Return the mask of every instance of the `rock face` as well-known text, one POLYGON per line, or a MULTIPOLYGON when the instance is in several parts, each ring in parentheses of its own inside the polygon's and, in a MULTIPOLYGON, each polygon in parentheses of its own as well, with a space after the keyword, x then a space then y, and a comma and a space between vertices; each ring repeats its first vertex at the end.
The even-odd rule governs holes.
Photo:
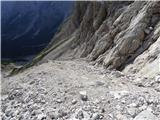
POLYGON ((128 73, 138 73, 139 75, 143 75, 142 74, 148 77, 151 76, 149 77, 153 76, 151 77, 156 76, 154 75, 160 73, 159 69, 160 71, 160 37, 156 42, 152 44, 149 48, 140 55, 137 57, 136 58, 133 63, 132 63, 128 65, 127 65, 123 71, 123 72, 128 73))
MULTIPOLYGON (((60 30, 55 36, 47 47, 29 64, 28 64, 19 70, 22 70, 38 62, 41 63, 46 61, 49 59, 63 59, 84 58, 90 61, 94 61, 98 64, 101 64, 107 68, 111 69, 124 70, 127 72, 137 73, 147 66, 146 61, 152 63, 156 60, 157 61, 159 53, 159 45, 158 39, 160 35, 160 2, 147 2, 142 1, 128 2, 114 2, 76 2, 74 10, 72 14, 68 20, 62 26, 60 30), (145 55, 146 51, 152 54, 148 56, 145 55), (144 57, 144 61, 139 60, 144 57), (157 46, 157 50, 156 48, 151 46, 157 46), (127 66, 127 69, 124 68, 127 66), (129 64, 133 63, 133 65, 129 64)), ((17 68, 13 73, 19 71, 17 68)), ((149 72, 144 70, 142 73, 144 72, 148 73, 149 72)))

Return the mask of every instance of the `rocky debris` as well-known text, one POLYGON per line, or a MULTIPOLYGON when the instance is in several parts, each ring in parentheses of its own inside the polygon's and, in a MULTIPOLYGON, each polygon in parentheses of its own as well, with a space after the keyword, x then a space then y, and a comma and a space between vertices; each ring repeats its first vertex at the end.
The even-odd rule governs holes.
POLYGON ((138 77, 134 75, 126 75, 121 72, 116 71, 109 71, 105 72, 101 67, 96 67, 88 64, 87 62, 78 60, 80 61, 57 61, 41 64, 43 65, 36 66, 31 69, 29 69, 25 72, 13 77, 3 78, 2 85, 2 119, 6 120, 6 119, 37 120, 53 120, 59 120, 63 119, 68 120, 127 120, 141 119, 143 117, 148 118, 148 114, 154 118, 159 118, 160 112, 160 92, 156 90, 156 87, 159 83, 159 76, 153 78, 145 77, 138 77), (35 81, 33 84, 29 84, 34 80, 35 81), (3 83, 5 80, 5 84, 3 83))
POLYGON ((136 77, 132 82, 138 86, 141 87, 150 87, 156 90, 156 91, 160 91, 159 85, 160 87, 159 80, 159 75, 154 76, 156 77, 149 77, 151 78, 147 77, 136 77))

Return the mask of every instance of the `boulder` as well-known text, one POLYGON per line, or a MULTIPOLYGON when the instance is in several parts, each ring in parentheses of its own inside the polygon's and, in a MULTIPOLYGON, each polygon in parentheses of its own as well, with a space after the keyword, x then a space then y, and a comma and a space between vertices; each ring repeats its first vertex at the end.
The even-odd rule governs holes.
POLYGON ((149 111, 147 110, 145 110, 143 111, 136 116, 133 120, 158 120, 158 118, 153 114, 149 111))

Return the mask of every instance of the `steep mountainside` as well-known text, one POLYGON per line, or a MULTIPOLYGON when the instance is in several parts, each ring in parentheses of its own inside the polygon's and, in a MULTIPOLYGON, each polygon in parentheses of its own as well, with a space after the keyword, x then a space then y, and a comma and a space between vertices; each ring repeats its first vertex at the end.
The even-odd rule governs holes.
POLYGON ((48 46, 40 53, 36 57, 33 61, 20 68, 14 68, 10 75, 17 74, 13 76, 4 77, 1 84, 2 90, 1 95, 2 93, 2 119, 17 120, 17 119, 24 120, 159 120, 160 116, 160 74, 159 70, 160 48, 160 2, 142 2, 138 1, 132 2, 76 2, 74 10, 68 20, 62 24, 60 30, 56 34, 48 46))
MULTIPOLYGON (((158 63, 159 49, 159 42, 157 41, 160 35, 160 2, 143 1, 127 2, 115 2, 76 2, 74 10, 72 14, 68 20, 62 25, 60 30, 55 36, 47 47, 30 63, 26 65, 20 69, 16 69, 11 73, 16 73, 24 69, 33 65, 38 62, 41 63, 46 61, 49 59, 65 59, 84 58, 89 61, 94 61, 93 64, 100 64, 109 69, 113 69, 122 70, 133 73, 139 72, 143 68, 144 68, 143 72, 148 72, 145 67, 148 63, 152 63, 156 60, 158 63), (145 58, 142 62, 141 58, 145 58), (156 50, 154 46, 158 47, 156 50)), ((157 74, 156 70, 153 74, 157 74)))

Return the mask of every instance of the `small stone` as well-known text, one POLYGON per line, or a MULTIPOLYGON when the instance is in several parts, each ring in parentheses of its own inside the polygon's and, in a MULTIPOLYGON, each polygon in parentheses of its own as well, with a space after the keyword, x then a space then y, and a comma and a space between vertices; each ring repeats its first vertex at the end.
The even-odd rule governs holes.
POLYGON ((133 120, 158 120, 158 118, 153 114, 149 111, 147 110, 145 110, 143 111, 136 116, 133 120))
POLYGON ((99 118, 102 119, 104 118, 102 117, 104 117, 101 113, 99 118))
POLYGON ((149 29, 145 29, 144 31, 147 35, 148 33, 149 35, 150 31, 149 29))
POLYGON ((99 99, 95 99, 94 103, 97 104, 101 103, 100 102, 100 100, 99 99))
POLYGON ((18 115, 19 111, 17 110, 15 110, 13 114, 13 116, 14 116, 18 115))
POLYGON ((8 95, 2 95, 1 97, 1 101, 5 101, 8 97, 8 95))
POLYGON ((104 83, 100 81, 96 81, 96 86, 103 86, 104 84, 104 83))
POLYGON ((122 98, 121 103, 125 104, 123 103, 125 103, 127 102, 123 99, 122 98))
POLYGON ((57 103, 61 103, 64 102, 60 99, 57 99, 56 101, 57 103))
POLYGON ((94 113, 92 117, 93 119, 91 120, 97 120, 101 117, 100 116, 98 113, 94 113))
POLYGON ((13 117, 9 120, 17 120, 16 117, 13 117))
POLYGON ((44 107, 40 107, 42 108, 39 110, 44 111, 45 110, 44 107))
POLYGON ((56 119, 57 120, 59 116, 59 114, 55 114, 50 116, 52 119, 56 119))
POLYGON ((42 120, 46 119, 46 115, 44 114, 40 114, 37 116, 37 120, 42 120))
POLYGON ((77 100, 73 99, 72 102, 72 104, 76 104, 77 102, 77 100))
POLYGON ((132 103, 127 106, 131 107, 137 107, 137 104, 136 103, 132 103))
POLYGON ((63 83, 62 82, 58 82, 58 85, 62 85, 63 83))
POLYGON ((117 120, 128 120, 126 116, 125 116, 120 113, 119 112, 116 116, 117 120))
POLYGON ((34 108, 32 109, 39 110, 37 109, 42 108, 37 104, 33 104, 32 106, 32 104, 30 105, 34 108))
POLYGON ((147 107, 147 111, 153 112, 151 111, 153 111, 151 107, 147 107))
POLYGON ((39 110, 33 110, 31 114, 33 116, 38 115, 36 114, 41 114, 41 111, 39 110))
POLYGON ((27 103, 32 99, 28 96, 26 96, 23 101, 26 103, 27 103))
POLYGON ((8 108, 5 112, 5 113, 7 117, 11 116, 12 112, 10 108, 8 111, 8 108))
POLYGON ((101 110, 101 113, 104 113, 105 111, 105 109, 103 107, 101 110))
POLYGON ((87 96, 87 92, 85 91, 81 91, 79 92, 81 99, 81 100, 86 101, 87 101, 88 97, 87 96))
POLYGON ((150 97, 147 102, 149 103, 147 104, 151 104, 154 103, 155 99, 152 97, 150 97))
POLYGON ((119 99, 124 96, 128 95, 129 93, 130 92, 124 90, 122 91, 110 91, 110 94, 114 96, 114 99, 119 99))
POLYGON ((155 77, 155 81, 158 83, 160 83, 160 75, 159 75, 155 77))
POLYGON ((47 102, 43 99, 42 101, 41 99, 41 103, 44 104, 47 102))
POLYGON ((153 30, 153 27, 149 27, 150 30, 153 30))
POLYGON ((25 112, 24 114, 22 114, 21 118, 24 119, 28 119, 30 116, 30 112, 29 111, 25 112))
POLYGON ((63 117, 67 115, 67 112, 63 110, 59 110, 58 112, 59 114, 58 115, 59 117, 63 117))
POLYGON ((137 110, 136 108, 128 108, 127 110, 129 115, 132 115, 130 116, 135 117, 137 110))
POLYGON ((4 115, 0 116, 2 117, 2 120, 10 120, 10 118, 4 115))
POLYGON ((114 76, 118 78, 121 77, 125 75, 121 72, 119 71, 115 71, 111 74, 116 75, 114 76))
POLYGON ((47 115, 48 116, 52 119, 53 119, 57 120, 59 117, 59 113, 57 112, 48 112, 47 115))
POLYGON ((116 105, 116 109, 119 110, 121 110, 121 106, 120 105, 116 105))
POLYGON ((35 83, 35 81, 31 81, 29 84, 31 85, 35 83))
POLYGON ((112 115, 111 113, 107 115, 111 118, 115 117, 113 115, 113 114, 112 115))
POLYGON ((2 108, 1 108, 3 112, 5 112, 7 108, 7 105, 2 105, 2 108))

